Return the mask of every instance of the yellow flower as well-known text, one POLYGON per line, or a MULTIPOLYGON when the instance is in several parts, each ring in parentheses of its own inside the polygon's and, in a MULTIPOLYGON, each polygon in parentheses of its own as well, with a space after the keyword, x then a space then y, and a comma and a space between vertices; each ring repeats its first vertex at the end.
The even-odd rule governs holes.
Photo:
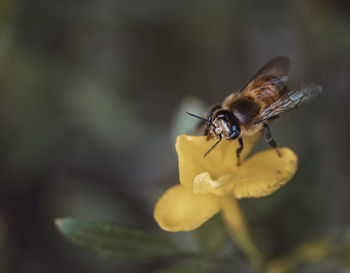
POLYGON ((154 217, 162 229, 169 231, 189 231, 197 228, 221 210, 227 223, 235 233, 245 232, 245 224, 239 219, 234 219, 235 210, 239 210, 234 200, 245 198, 256 198, 266 196, 274 192, 289 181, 294 176, 297 166, 297 157, 293 151, 287 148, 278 148, 283 157, 278 156, 275 150, 271 149, 257 153, 246 159, 246 158, 260 134, 250 137, 244 137, 244 148, 241 154, 241 165, 237 167, 236 150, 238 146, 237 141, 223 141, 203 159, 203 155, 216 141, 207 141, 205 136, 179 135, 176 142, 176 150, 178 154, 180 184, 172 187, 165 192, 157 202, 154 211, 154 217))

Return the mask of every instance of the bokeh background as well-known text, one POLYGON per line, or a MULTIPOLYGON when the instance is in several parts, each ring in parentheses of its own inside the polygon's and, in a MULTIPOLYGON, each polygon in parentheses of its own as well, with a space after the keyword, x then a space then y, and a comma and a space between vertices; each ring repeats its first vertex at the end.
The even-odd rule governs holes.
MULTIPOLYGON (((1 0, 0 8, 0 272, 156 272, 172 262, 153 262, 141 263, 106 260, 71 244, 59 234, 53 219, 66 216, 106 220, 162 233, 153 219, 153 204, 169 186, 178 183, 177 164, 174 142, 176 134, 186 133, 194 123, 183 111, 191 111, 201 115, 208 105, 221 102, 229 93, 240 89, 265 62, 279 55, 289 55, 292 61, 291 79, 316 82, 323 86, 324 92, 318 100, 303 109, 290 113, 272 124, 273 135, 280 144, 294 149, 300 157, 299 170, 292 181, 272 196, 255 200, 244 200, 242 204, 256 240, 267 256, 280 255, 301 242, 333 233, 342 238, 350 224, 349 140, 350 136, 350 6, 349 1, 334 0, 310 1, 253 1, 249 0, 219 1, 100 0, 70 1, 29 0, 25 1, 1 0)), ((305 272, 338 272, 340 266, 334 262, 325 262, 305 272)), ((171 234, 188 244, 193 244, 192 233, 171 234)), ((266 149, 268 145, 260 141, 257 148, 266 149)))

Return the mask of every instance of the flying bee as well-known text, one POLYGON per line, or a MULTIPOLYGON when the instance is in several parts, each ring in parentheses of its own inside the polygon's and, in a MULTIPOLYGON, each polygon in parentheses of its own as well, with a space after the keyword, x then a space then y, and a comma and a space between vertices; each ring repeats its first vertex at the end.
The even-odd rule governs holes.
POLYGON ((294 88, 290 88, 288 84, 288 74, 290 67, 290 61, 288 57, 281 56, 271 60, 256 73, 248 84, 238 92, 230 94, 221 105, 216 105, 211 108, 206 118, 203 118, 187 112, 187 114, 202 120, 201 124, 206 127, 205 133, 208 140, 213 139, 219 139, 204 155, 204 157, 216 147, 223 139, 231 141, 238 138, 239 146, 236 151, 237 160, 237 165, 240 165, 240 155, 244 146, 242 136, 247 136, 255 134, 260 130, 264 130, 265 139, 271 147, 275 148, 278 155, 281 156, 277 148, 277 143, 272 137, 271 131, 268 123, 277 118, 282 114, 307 104, 316 98, 322 91, 322 87, 316 84, 311 83, 307 84, 302 84, 298 87, 294 88))

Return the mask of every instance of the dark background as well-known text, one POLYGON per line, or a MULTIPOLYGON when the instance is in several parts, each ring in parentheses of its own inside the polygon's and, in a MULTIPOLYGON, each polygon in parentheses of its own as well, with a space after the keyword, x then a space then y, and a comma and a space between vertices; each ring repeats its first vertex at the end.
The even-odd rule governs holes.
MULTIPOLYGON (((153 204, 169 186, 178 183, 177 160, 173 145, 176 134, 186 133, 188 119, 183 110, 204 111, 202 106, 221 102, 226 95, 241 88, 264 63, 278 55, 288 55, 292 61, 291 79, 316 82, 323 86, 324 92, 318 100, 303 109, 290 113, 272 125, 273 135, 280 145, 292 148, 299 156, 299 169, 294 179, 286 186, 270 197, 242 202, 257 241, 267 255, 277 255, 304 241, 331 233, 341 234, 346 231, 350 221, 349 141, 350 97, 350 6, 348 1, 252 1, 248 0, 226 1, 156 1, 113 1, 109 0, 63 1, 34 0, 22 1, 1 0, 0 8, 0 272, 152 272, 163 267, 164 263, 137 264, 103 259, 71 244, 58 233, 53 222, 58 217, 81 217, 106 220, 163 233, 153 219, 153 204)), ((323 272, 335 272, 337 266, 329 264, 323 272)), ((262 141, 258 146, 265 149, 269 146, 262 141)))

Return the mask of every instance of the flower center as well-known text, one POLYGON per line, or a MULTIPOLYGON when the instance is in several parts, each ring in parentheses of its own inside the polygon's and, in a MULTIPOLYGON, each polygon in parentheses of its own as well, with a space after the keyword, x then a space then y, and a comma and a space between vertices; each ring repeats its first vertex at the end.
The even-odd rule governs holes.
POLYGON ((193 192, 196 194, 206 194, 210 193, 218 196, 222 196, 230 194, 232 194, 232 190, 234 185, 234 181, 239 178, 239 175, 235 173, 234 174, 230 174, 224 175, 215 180, 211 178, 209 173, 208 172, 204 172, 197 175, 194 180, 193 187, 193 192))

